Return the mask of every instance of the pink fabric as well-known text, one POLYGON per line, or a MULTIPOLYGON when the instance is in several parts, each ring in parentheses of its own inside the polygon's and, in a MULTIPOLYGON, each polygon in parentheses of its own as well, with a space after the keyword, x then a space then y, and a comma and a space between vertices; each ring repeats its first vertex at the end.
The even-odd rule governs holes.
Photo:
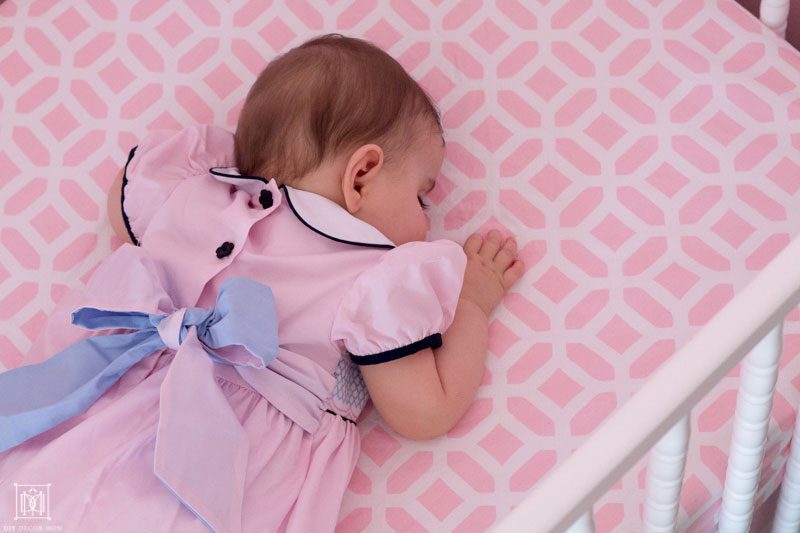
MULTIPOLYGON (((800 231, 800 54, 733 0, 589 1, 498 2, 495 9, 477 9, 474 2, 358 2, 341 11, 325 2, 274 4, 265 12, 258 2, 187 2, 182 10, 167 2, 40 2, 8 0, 0 4, 1 145, 3 218, 0 276, 4 316, 0 330, 0 369, 53 353, 45 319, 117 244, 105 214, 108 186, 142 132, 156 128, 176 129, 193 120, 234 129, 249 88, 266 62, 327 30, 370 40, 391 54, 428 90, 442 113, 448 152, 436 187, 428 197, 432 237, 463 242, 471 232, 495 228, 516 236, 528 271, 491 318, 486 373, 473 406, 445 438, 414 442, 396 435, 368 403, 358 422, 363 448, 340 512, 340 531, 486 531, 501 520, 546 475, 575 449, 800 231)), ((739 375, 737 366, 695 407, 677 530, 700 533, 713 530, 723 489, 739 375)), ((781 483, 800 396, 800 313, 796 309, 785 322, 784 345, 757 500, 760 505, 781 483)), ((646 460, 641 461, 604 494, 593 507, 598 533, 641 532, 646 460)), ((180 250, 214 260, 214 248, 227 238, 221 230, 180 250)))
MULTIPOLYGON (((159 246, 175 235, 209 236, 224 230, 224 223, 258 216, 243 243, 231 232, 236 255, 218 274, 208 279, 193 307, 213 307, 221 283, 233 276, 246 276, 271 286, 279 320, 280 353, 266 370, 213 364, 213 377, 250 441, 245 469, 233 473, 243 490, 241 531, 330 531, 335 527, 341 501, 360 451, 358 428, 344 419, 356 420, 366 401, 366 389, 354 364, 344 357, 343 348, 369 347, 373 351, 390 350, 443 331, 452 320, 466 260, 460 246, 450 241, 414 242, 388 250, 386 237, 333 203, 312 193, 293 189, 270 189, 260 180, 241 176, 231 167, 233 133, 218 127, 197 125, 175 132, 153 131, 141 141, 126 171, 124 210, 144 252, 170 258, 141 262, 176 297, 177 307, 208 268, 188 249, 186 262, 159 246), (221 212, 198 216, 191 210, 211 202, 220 202, 221 212), (264 212, 256 202, 262 190, 273 191, 273 204, 264 212), (368 326, 357 304, 362 297, 371 307, 368 326), (225 167, 223 176, 208 173, 210 167, 225 167), (225 202, 216 196, 227 189, 231 195, 225 202), (407 306, 412 300, 418 304, 410 314, 407 306)), ((0 494, 13 490, 13 483, 46 478, 58 496, 51 500, 51 512, 66 530, 206 531, 206 527, 153 473, 155 437, 159 421, 159 396, 176 352, 169 347, 140 361, 86 412, 0 455, 0 494)), ((60 301, 24 363, 34 363, 95 332, 77 331, 65 316, 86 301, 108 301, 108 296, 98 289, 98 294, 71 293, 60 301)), ((145 287, 126 294, 126 301, 115 303, 131 309, 157 307, 163 303, 145 287)), ((195 479, 187 472, 176 482, 188 490, 205 481, 203 490, 220 499, 232 498, 210 479, 195 479)), ((112 261, 139 249, 127 244, 112 254, 112 261)), ((214 243, 201 249, 205 255, 216 248, 214 243)), ((10 500, 2 499, 0 512, 5 511, 10 500)), ((177 390, 187 382, 174 382, 171 387, 177 390)), ((222 476, 230 465, 218 464, 222 476)), ((171 418, 170 424, 188 423, 171 418)))
POLYGON ((433 334, 445 331, 452 322, 461 286, 450 281, 461 277, 466 265, 466 257, 461 247, 452 241, 440 240, 430 245, 432 253, 427 260, 421 261, 416 247, 400 247, 393 253, 384 255, 379 262, 361 275, 344 297, 334 320, 331 335, 334 340, 350 353, 359 356, 369 355, 405 346, 433 334))

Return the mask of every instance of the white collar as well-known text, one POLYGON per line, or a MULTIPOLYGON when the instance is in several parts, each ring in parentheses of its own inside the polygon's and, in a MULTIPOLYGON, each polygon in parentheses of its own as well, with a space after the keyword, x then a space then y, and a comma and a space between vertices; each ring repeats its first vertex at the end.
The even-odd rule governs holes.
POLYGON ((298 219, 308 227, 321 235, 339 242, 357 245, 387 248, 394 248, 395 244, 376 228, 352 215, 345 209, 338 204, 323 196, 316 193, 294 188, 284 184, 279 187, 285 191, 287 203, 298 219))
POLYGON ((295 216, 306 226, 320 235, 342 243, 383 248, 395 248, 395 244, 376 228, 352 215, 338 204, 319 194, 285 185, 276 188, 274 180, 268 180, 259 176, 241 175, 235 166, 227 167, 212 167, 208 170, 217 180, 233 184, 246 191, 251 195, 253 205, 258 207, 261 190, 265 188, 276 190, 283 189, 288 205, 295 216))

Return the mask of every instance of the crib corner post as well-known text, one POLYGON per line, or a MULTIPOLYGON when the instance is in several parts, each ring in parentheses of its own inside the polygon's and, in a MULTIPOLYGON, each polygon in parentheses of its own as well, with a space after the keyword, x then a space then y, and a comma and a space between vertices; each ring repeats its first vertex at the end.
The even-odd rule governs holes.
POLYGON ((790 0, 761 0, 759 10, 759 17, 762 22, 779 36, 785 38, 788 21, 788 17, 790 6, 790 0))

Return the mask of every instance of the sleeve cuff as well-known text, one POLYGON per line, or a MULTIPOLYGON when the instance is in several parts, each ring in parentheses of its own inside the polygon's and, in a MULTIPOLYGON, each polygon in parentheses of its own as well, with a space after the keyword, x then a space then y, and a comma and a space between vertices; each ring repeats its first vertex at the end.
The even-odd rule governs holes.
POLYGON ((359 355, 349 354, 351 359, 355 364, 362 365, 368 365, 377 364, 394 360, 417 352, 427 348, 439 348, 442 344, 442 334, 436 333, 411 344, 390 350, 368 355, 359 355))
POLYGON ((121 191, 121 204, 122 216, 125 227, 132 241, 136 246, 140 246, 139 240, 137 239, 132 230, 128 216, 125 211, 125 187, 128 181, 127 178, 127 169, 130 162, 133 157, 138 146, 138 145, 132 148, 129 153, 128 158, 125 164, 125 168, 123 173, 123 177, 121 191))

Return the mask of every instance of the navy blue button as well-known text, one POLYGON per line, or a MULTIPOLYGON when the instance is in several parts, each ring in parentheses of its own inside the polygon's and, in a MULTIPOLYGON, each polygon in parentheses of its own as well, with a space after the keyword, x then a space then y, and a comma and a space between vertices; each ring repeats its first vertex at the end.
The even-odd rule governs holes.
POLYGON ((273 199, 272 192, 266 189, 262 189, 259 198, 259 202, 265 210, 273 205, 273 199))
POLYGON ((230 255, 234 247, 233 243, 226 241, 220 246, 216 249, 216 254, 217 258, 222 258, 230 255))

